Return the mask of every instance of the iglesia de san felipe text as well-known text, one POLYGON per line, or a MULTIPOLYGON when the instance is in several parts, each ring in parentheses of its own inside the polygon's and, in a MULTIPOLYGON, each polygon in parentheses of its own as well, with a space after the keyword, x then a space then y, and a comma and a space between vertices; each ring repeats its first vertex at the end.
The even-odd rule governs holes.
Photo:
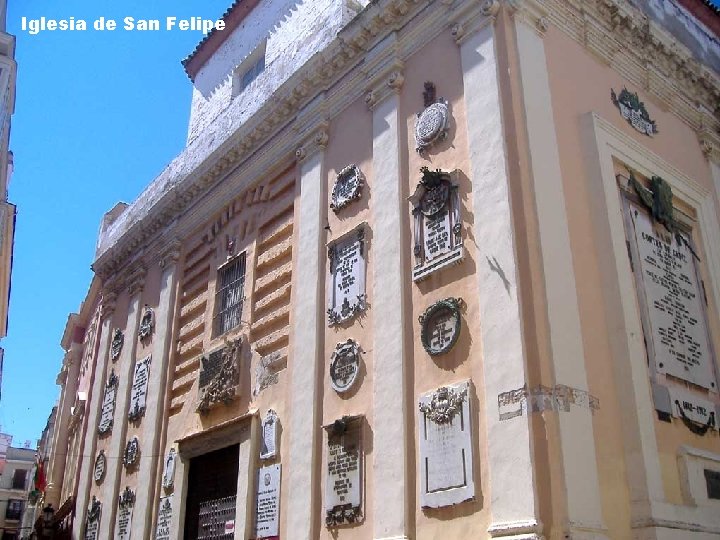
POLYGON ((58 379, 61 388, 44 500, 55 508, 55 537, 94 540, 273 538, 293 540, 566 539, 706 540, 720 537, 720 13, 702 0, 238 0, 182 64, 194 87, 187 146, 132 204, 118 203, 102 218, 91 285, 78 313, 71 315, 61 341, 66 352, 58 379))

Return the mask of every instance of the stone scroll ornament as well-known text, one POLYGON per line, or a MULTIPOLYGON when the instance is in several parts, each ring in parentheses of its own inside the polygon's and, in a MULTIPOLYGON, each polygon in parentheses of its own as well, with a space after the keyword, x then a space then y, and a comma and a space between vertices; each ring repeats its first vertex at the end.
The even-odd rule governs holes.
POLYGON ((152 333, 154 326, 154 310, 145 304, 142 318, 140 324, 138 332, 139 338, 142 340, 147 339, 152 333))
POLYGON ((414 241, 413 253, 415 258, 413 270, 413 281, 420 281, 432 273, 462 260, 463 254, 462 228, 460 218, 460 201, 457 186, 451 180, 451 174, 440 169, 433 171, 423 166, 420 170, 422 177, 414 192, 409 198, 412 208, 414 227, 413 231, 414 241))
POLYGON ((114 363, 119 357, 124 343, 124 334, 118 327, 114 332, 112 342, 111 341, 110 354, 111 359, 114 363))
POLYGON ((430 356, 437 356, 448 352, 456 343, 459 337, 461 329, 461 308, 465 302, 460 298, 449 298, 439 301, 429 307, 419 318, 421 330, 421 343, 430 356))
POLYGON ((228 405, 237 397, 240 375, 239 367, 242 339, 235 340, 226 342, 223 348, 201 358, 201 368, 199 377, 198 402, 196 409, 198 413, 205 414, 213 408, 221 404, 228 405))
POLYGON ((450 387, 441 387, 433 393, 429 403, 419 403, 419 410, 430 420, 437 424, 446 424, 452 422, 453 418, 461 411, 463 403, 467 398, 467 387, 457 390, 450 387))
POLYGON ((611 99, 614 105, 619 109, 622 116, 633 128, 642 133, 651 137, 658 132, 657 126, 655 121, 650 119, 649 114, 644 104, 639 98, 637 93, 631 92, 624 87, 618 96, 611 87, 611 99))
POLYGON ((424 100, 424 110, 418 114, 415 124, 415 132, 416 150, 420 155, 436 143, 446 139, 448 134, 450 113, 449 110, 449 103, 443 98, 436 99, 436 89, 434 83, 427 81, 424 85, 425 90, 423 94, 424 100))
POLYGON ((354 201, 360 199, 364 185, 365 177, 357 165, 352 164, 345 167, 338 173, 332 190, 330 208, 336 213, 354 201))
POLYGON ((346 342, 337 344, 335 349, 331 356, 329 371, 331 384, 334 390, 339 393, 344 393, 350 390, 355 384, 360 368, 360 348, 357 342, 349 338, 346 342))
POLYGON ((140 449, 139 441, 137 437, 133 437, 127 444, 125 450, 123 458, 123 463, 127 470, 134 467, 137 465, 139 459, 140 449))

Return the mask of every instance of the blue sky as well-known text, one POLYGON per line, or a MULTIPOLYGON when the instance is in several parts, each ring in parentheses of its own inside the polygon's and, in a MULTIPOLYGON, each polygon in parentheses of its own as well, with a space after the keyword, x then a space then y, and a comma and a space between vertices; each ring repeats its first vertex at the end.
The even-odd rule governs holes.
POLYGON ((179 63, 203 37, 201 33, 186 31, 137 32, 55 31, 32 35, 21 30, 21 18, 112 18, 163 18, 167 16, 219 18, 233 0, 123 0, 117 3, 94 0, 9 0, 8 31, 17 36, 16 57, 18 64, 17 98, 10 143, 16 159, 8 197, 18 208, 8 337, 3 340, 5 358, 0 409, 0 429, 14 436, 13 445, 38 439, 59 391, 54 381, 64 354, 59 344, 69 312, 77 311, 90 283, 95 240, 101 216, 119 200, 131 202, 184 146, 192 86, 179 63))

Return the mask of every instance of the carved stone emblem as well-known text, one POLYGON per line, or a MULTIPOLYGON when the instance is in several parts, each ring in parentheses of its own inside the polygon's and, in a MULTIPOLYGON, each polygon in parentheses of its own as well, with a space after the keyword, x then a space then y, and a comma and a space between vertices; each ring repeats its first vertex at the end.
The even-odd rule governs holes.
POLYGON ((212 408, 218 405, 231 403, 237 396, 239 384, 239 368, 242 339, 238 338, 237 340, 228 341, 223 348, 201 358, 201 368, 199 376, 199 399, 196 411, 202 414, 206 413, 212 408))
POLYGON ((431 171, 426 167, 421 168, 422 177, 413 194, 408 198, 413 207, 414 227, 414 247, 415 265, 413 269, 413 281, 420 281, 433 272, 462 260, 463 254, 462 228, 460 221, 460 203, 457 186, 452 183, 450 173, 439 170, 431 171))
POLYGON ((441 387, 433 393, 429 402, 420 402, 419 406, 419 410, 424 413, 427 418, 438 424, 443 424, 451 422, 454 416, 460 412, 462 407, 463 402, 467 399, 467 387, 457 390, 450 387, 441 387))
POLYGON ((154 326, 154 310, 147 305, 145 305, 143 315, 140 324, 138 334, 141 340, 148 338, 152 333, 154 326))
POLYGON ((99 527, 101 515, 101 510, 102 506, 99 500, 93 495, 91 503, 88 510, 83 539, 86 540, 97 540, 99 536, 99 527))
POLYGON ((162 480, 162 484, 165 489, 171 489, 174 484, 174 476, 175 468, 176 452, 174 448, 171 448, 165 460, 162 480))
POLYGON ((622 117, 628 121, 637 131, 651 137, 658 132, 655 120, 651 120, 643 102, 639 98, 637 93, 632 93, 624 87, 618 97, 613 89, 611 89, 611 99, 613 103, 620 110, 622 117))
POLYGON ((98 521, 101 513, 101 508, 102 506, 100 501, 93 495, 91 503, 88 511, 87 518, 88 522, 98 521))
POLYGON ((135 494, 130 488, 126 486, 125 490, 123 492, 119 497, 118 503, 120 508, 126 508, 133 505, 135 501, 135 494))
POLYGON ((358 416, 353 417, 345 416, 324 428, 328 431, 327 466, 327 474, 325 484, 325 523, 327 527, 331 528, 358 523, 363 519, 363 495, 364 473, 362 435, 362 417, 358 416))
POLYGON ((123 458, 123 463, 126 468, 130 468, 135 466, 138 461, 140 452, 139 441, 137 437, 133 437, 127 444, 125 450, 123 458))
POLYGON ((458 340, 461 328, 461 318, 460 309, 463 303, 462 299, 448 298, 437 302, 429 307, 419 318, 421 329, 421 339, 424 349, 432 356, 440 355, 449 351, 458 340))
POLYGON ((336 180, 332 191, 330 208, 336 213, 353 201, 359 199, 361 196, 365 178, 358 166, 354 165, 348 165, 337 174, 336 180))
POLYGON ((118 327, 114 332, 110 350, 110 357, 113 362, 117 360, 119 356, 123 346, 124 340, 124 334, 118 327))
POLYGON ((449 121, 449 103, 443 98, 435 99, 435 88, 434 84, 430 82, 426 82, 424 95, 425 105, 425 109, 417 115, 415 126, 415 134, 416 148, 417 152, 421 154, 435 143, 443 140, 447 137, 449 121))
POLYGON ((94 480, 99 484, 104 478, 106 470, 106 458, 105 454, 103 450, 101 450, 96 459, 94 467, 93 476, 94 480))
POLYGON ((365 276, 366 266, 365 253, 364 224, 355 231, 333 243, 328 248, 328 254, 330 265, 331 289, 330 287, 328 315, 330 326, 337 325, 352 318, 366 310, 365 276))
POLYGON ((344 393, 351 389, 355 382, 360 368, 360 349, 358 343, 349 338, 345 343, 338 343, 332 355, 329 369, 331 384, 334 390, 339 393, 344 393))
POLYGON ((269 409, 265 417, 262 422, 261 431, 261 438, 260 459, 270 459, 275 457, 277 453, 278 433, 278 424, 279 422, 277 413, 273 409, 269 409))

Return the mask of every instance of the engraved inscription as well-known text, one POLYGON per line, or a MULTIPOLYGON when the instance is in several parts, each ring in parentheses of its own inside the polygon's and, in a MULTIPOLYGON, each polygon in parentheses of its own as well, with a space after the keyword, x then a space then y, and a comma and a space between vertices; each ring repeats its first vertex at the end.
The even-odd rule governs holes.
POLYGON ((349 238, 339 241, 329 247, 331 285, 330 298, 330 305, 328 309, 329 321, 331 325, 337 324, 350 319, 365 309, 365 269, 364 246, 364 231, 362 227, 349 238))
POLYGON ((172 501, 172 494, 171 496, 163 497, 160 500, 157 524, 155 535, 155 540, 171 540, 172 501))
POLYGON ((146 407, 146 402, 151 356, 147 356, 146 358, 136 363, 131 391, 131 396, 128 417, 131 420, 138 420, 144 414, 146 407))
POLYGON ((255 538, 261 538, 276 537, 279 533, 279 501, 281 473, 281 466, 278 464, 260 468, 258 471, 258 485, 256 513, 256 531, 255 538))

